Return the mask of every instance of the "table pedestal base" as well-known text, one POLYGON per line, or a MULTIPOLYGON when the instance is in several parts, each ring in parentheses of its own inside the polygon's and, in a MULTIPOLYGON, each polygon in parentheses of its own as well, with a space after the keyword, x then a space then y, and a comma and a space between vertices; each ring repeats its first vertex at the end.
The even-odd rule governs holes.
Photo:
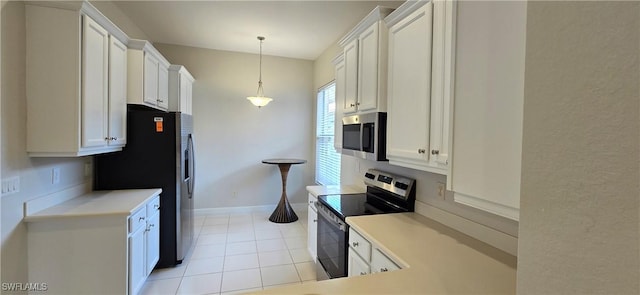
POLYGON ((278 205, 270 217, 269 220, 276 223, 290 223, 298 220, 298 217, 294 211, 291 207, 285 194, 283 194, 280 201, 278 205))

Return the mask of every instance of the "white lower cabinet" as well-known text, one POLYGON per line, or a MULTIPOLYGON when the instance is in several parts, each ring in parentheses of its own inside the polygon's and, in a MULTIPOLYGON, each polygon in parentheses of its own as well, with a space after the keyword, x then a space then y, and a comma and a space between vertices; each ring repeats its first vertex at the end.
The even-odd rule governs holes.
POLYGON ((308 239, 307 244, 309 253, 315 262, 317 262, 317 209, 315 205, 317 199, 314 195, 310 194, 308 196, 309 205, 308 210, 308 239))
POLYGON ((128 239, 129 243, 129 294, 136 294, 141 289, 144 284, 146 275, 145 264, 145 234, 146 230, 145 226, 140 226, 135 232, 130 235, 128 239))
POLYGON ((152 271, 159 259, 159 224, 159 196, 156 196, 142 208, 141 208, 129 218, 130 232, 132 232, 129 237, 129 294, 137 294, 144 283, 146 278, 152 271))
POLYGON ((371 273, 384 272, 391 271, 400 269, 400 267, 396 264, 378 249, 375 249, 372 254, 371 263, 371 273))
POLYGON ((377 245, 373 244, 352 228, 349 228, 349 235, 348 262, 348 276, 358 276, 373 273, 392 271, 401 269, 401 267, 387 256, 377 245))
POLYGON ((370 268, 368 262, 363 260, 353 249, 354 248, 349 247, 348 254, 348 276, 350 277, 355 276, 366 275, 371 273, 370 268))
MULTIPOLYGON (((146 279, 157 263, 159 256, 159 194, 142 204, 138 205, 139 209, 128 216, 116 213, 112 214, 58 217, 41 221, 31 219, 28 223, 28 281, 47 283, 50 294, 138 294, 144 285, 146 279)), ((64 209, 69 211, 69 206, 64 209)))

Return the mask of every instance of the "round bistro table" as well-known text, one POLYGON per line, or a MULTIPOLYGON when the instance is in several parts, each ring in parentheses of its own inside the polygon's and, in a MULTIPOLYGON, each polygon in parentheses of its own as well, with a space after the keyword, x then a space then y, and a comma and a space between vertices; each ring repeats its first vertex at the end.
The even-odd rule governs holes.
POLYGON ((261 163, 278 165, 281 174, 282 182, 282 192, 281 197, 279 203, 274 211, 270 216, 269 220, 276 223, 290 223, 298 220, 298 217, 294 211, 291 207, 286 194, 286 188, 288 172, 291 166, 295 164, 302 164, 306 163, 306 160, 298 159, 287 159, 281 158, 279 159, 267 159, 262 161, 261 163))

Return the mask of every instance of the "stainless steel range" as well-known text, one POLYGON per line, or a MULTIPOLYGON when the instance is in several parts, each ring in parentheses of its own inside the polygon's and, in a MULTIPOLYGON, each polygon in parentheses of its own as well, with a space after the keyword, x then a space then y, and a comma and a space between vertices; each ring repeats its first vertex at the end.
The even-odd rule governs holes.
POLYGON ((415 194, 415 180, 373 169, 369 169, 365 174, 364 182, 367 186, 366 193, 360 194, 346 194, 324 195, 319 196, 317 205, 318 213, 318 222, 317 253, 318 257, 317 270, 317 279, 322 280, 343 277, 347 276, 348 264, 348 226, 346 222, 346 217, 363 215, 410 212, 414 212, 415 194))

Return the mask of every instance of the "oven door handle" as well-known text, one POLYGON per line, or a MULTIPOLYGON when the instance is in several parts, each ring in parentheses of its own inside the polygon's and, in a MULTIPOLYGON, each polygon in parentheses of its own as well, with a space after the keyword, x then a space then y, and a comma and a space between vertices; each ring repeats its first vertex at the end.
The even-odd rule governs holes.
POLYGON ((327 212, 325 211, 328 210, 325 206, 318 203, 317 210, 317 212, 333 226, 337 228, 342 232, 346 232, 346 225, 341 221, 334 215, 327 212))

